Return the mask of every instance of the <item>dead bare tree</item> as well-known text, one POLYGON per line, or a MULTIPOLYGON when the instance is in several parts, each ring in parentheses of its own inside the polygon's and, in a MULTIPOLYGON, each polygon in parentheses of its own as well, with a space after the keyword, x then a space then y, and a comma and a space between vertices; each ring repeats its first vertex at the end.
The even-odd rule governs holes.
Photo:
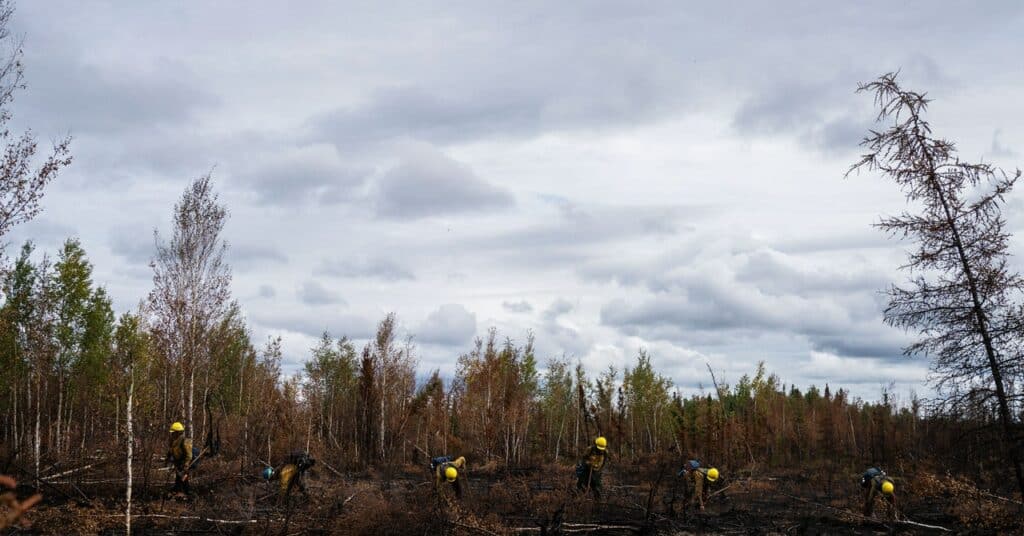
POLYGON ((47 184, 55 178, 60 170, 71 163, 70 148, 71 137, 66 137, 55 142, 51 153, 37 168, 34 164, 39 147, 32 132, 28 131, 16 136, 6 126, 13 116, 9 108, 17 91, 25 88, 22 43, 12 38, 9 27, 15 4, 8 0, 0 0, 0 46, 9 46, 11 51, 0 60, 0 142, 4 145, 3 154, 0 158, 0 238, 14 226, 30 220, 41 211, 40 202, 47 184))
POLYGON ((163 242, 155 230, 156 255, 152 262, 154 287, 149 296, 150 311, 159 346, 171 362, 177 363, 180 371, 183 393, 187 382, 187 395, 184 399, 187 436, 192 439, 194 432, 195 382, 196 368, 209 362, 209 333, 224 316, 229 306, 231 271, 223 258, 228 246, 220 237, 227 219, 227 208, 219 203, 217 195, 213 190, 210 176, 206 175, 192 182, 174 208, 174 223, 172 236, 169 242, 163 242))
POLYGON ((920 333, 921 339, 905 349, 905 354, 932 356, 939 389, 954 407, 979 395, 994 403, 1020 491, 1024 495, 1024 478, 1011 397, 1005 382, 1020 365, 1020 299, 1024 284, 1019 274, 1007 268, 1009 235, 1001 212, 1005 197, 1022 173, 1018 170, 1011 175, 989 165, 959 161, 952 142, 933 136, 930 124, 923 118, 929 101, 923 94, 905 90, 897 82, 897 73, 889 73, 870 83, 860 85, 858 92, 871 92, 879 109, 877 121, 892 121, 885 130, 871 132, 862 143, 868 151, 846 174, 864 168, 887 175, 900 187, 915 210, 882 219, 876 226, 891 236, 913 239, 918 245, 905 266, 912 276, 906 287, 891 286, 884 321, 894 326, 920 333))

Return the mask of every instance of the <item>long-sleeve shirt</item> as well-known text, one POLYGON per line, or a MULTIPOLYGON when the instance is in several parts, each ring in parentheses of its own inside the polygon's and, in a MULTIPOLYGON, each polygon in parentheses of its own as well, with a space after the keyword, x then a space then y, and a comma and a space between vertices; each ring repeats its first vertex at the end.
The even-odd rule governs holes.
POLYGON ((607 460, 607 452, 596 447, 597 446, 592 446, 582 457, 582 462, 595 472, 600 472, 603 468, 607 460))
POLYGON ((175 468, 180 472, 187 471, 191 465, 193 458, 193 451, 191 439, 186 438, 183 432, 177 432, 171 439, 167 456, 174 464, 175 468))

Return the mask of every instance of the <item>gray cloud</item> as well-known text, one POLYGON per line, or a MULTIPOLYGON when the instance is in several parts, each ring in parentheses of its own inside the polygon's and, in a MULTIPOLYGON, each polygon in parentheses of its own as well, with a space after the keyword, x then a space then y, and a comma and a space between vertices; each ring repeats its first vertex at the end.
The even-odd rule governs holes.
POLYGON ((646 235, 653 236, 669 236, 677 234, 680 230, 679 219, 698 218, 709 213, 710 209, 703 207, 673 206, 610 206, 587 207, 568 202, 559 207, 560 217, 556 222, 539 224, 501 236, 496 242, 510 245, 514 247, 529 246, 537 247, 587 245, 646 235))
POLYGON ((283 330, 301 334, 313 338, 318 338, 326 331, 337 337, 346 336, 352 339, 368 339, 374 335, 376 327, 374 321, 355 314, 345 314, 337 313, 325 314, 320 311, 310 311, 290 312, 276 307, 272 312, 261 312, 252 316, 254 322, 265 329, 271 331, 283 330))
POLYGON ((335 260, 324 260, 317 273, 328 276, 346 278, 374 278, 390 282, 415 280, 414 273, 394 261, 380 257, 374 257, 368 258, 360 257, 335 260))
POLYGON ((341 146, 359 146, 367 143, 406 138, 442 143, 474 138, 487 133, 505 135, 510 133, 538 129, 541 102, 531 98, 518 98, 507 92, 484 99, 475 99, 462 96, 437 94, 423 88, 405 86, 377 89, 362 105, 333 111, 313 119, 311 125, 318 139, 329 140, 341 146))
POLYGON ((543 313, 543 319, 546 323, 551 324, 557 322, 560 317, 574 310, 574 305, 569 301, 563 298, 559 298, 550 304, 548 308, 543 313))
POLYGON ((290 205, 316 201, 326 204, 333 204, 351 200, 368 175, 368 170, 353 167, 345 163, 335 147, 327 144, 316 144, 292 148, 263 157, 248 166, 249 170, 242 171, 233 181, 255 193, 257 202, 266 205, 290 205))
POLYGON ((90 62, 79 56, 71 56, 80 52, 53 48, 45 51, 32 47, 26 59, 26 75, 32 87, 22 98, 27 120, 35 127, 47 132, 64 132, 69 130, 77 135, 92 136, 116 134, 143 129, 147 131, 192 120, 197 114, 220 105, 220 99, 205 89, 197 75, 182 62, 162 57, 147 63, 134 62, 130 65, 119 65, 113 62, 90 62))
POLYGON ((807 371, 803 374, 807 379, 833 383, 834 387, 838 381, 840 386, 869 384, 874 385, 886 385, 892 382, 917 384, 927 379, 928 370, 923 362, 904 359, 899 361, 886 361, 879 359, 860 359, 846 358, 827 353, 813 352, 808 360, 798 363, 801 370, 807 371))
POLYGON ((993 133, 991 145, 989 152, 993 157, 1000 158, 1013 158, 1018 156, 1017 152, 1011 148, 1004 146, 1000 139, 1002 133, 1002 129, 996 129, 993 133))
POLYGON ((529 302, 525 300, 514 302, 504 301, 502 304, 503 309, 510 312, 515 313, 527 313, 532 312, 534 308, 529 302))
POLYGON ((590 338, 571 323, 563 321, 563 317, 574 312, 577 308, 575 304, 564 298, 558 298, 547 307, 541 314, 542 325, 541 326, 542 336, 538 342, 539 353, 548 355, 562 353, 578 358, 586 355, 592 346, 590 338))
POLYGON ((640 240, 667 240, 690 231, 689 222, 704 218, 715 211, 709 207, 697 206, 587 206, 556 199, 557 213, 553 216, 545 214, 541 217, 534 217, 536 221, 515 229, 466 239, 459 246, 476 251, 491 251, 506 263, 535 267, 571 265, 597 257, 604 257, 610 244, 619 243, 635 244, 640 240))
MULTIPOLYGON (((718 339, 753 338, 764 332, 788 333, 801 338, 812 348, 851 357, 898 358, 909 339, 898 331, 883 325, 881 321, 884 298, 878 293, 887 283, 887 277, 867 266, 849 265, 839 267, 814 263, 752 244, 726 242, 702 246, 697 254, 690 253, 682 257, 670 255, 656 261, 644 260, 620 266, 627 274, 615 279, 625 284, 646 287, 650 295, 614 299, 605 304, 600 311, 601 322, 628 335, 704 346, 718 339)), ((615 266, 605 266, 605 274, 614 274, 615 266)))
POLYGON ((282 251, 270 246, 249 244, 231 244, 227 251, 227 260, 236 271, 261 271, 272 265, 287 264, 289 259, 282 251))
POLYGON ((423 323, 419 326, 416 336, 416 340, 426 343, 448 346, 457 346, 465 344, 472 340, 476 333, 476 316, 460 304, 446 304, 429 314, 423 323))
POLYGON ((338 293, 327 288, 318 282, 311 280, 306 280, 297 291, 296 295, 302 303, 315 306, 338 304, 345 304, 345 302, 338 293))
POLYGON ((258 292, 259 297, 268 299, 276 297, 276 291, 273 286, 267 285, 260 285, 258 292))
POLYGON ((857 150, 860 142, 874 123, 868 102, 853 93, 852 88, 871 75, 865 73, 860 76, 846 75, 838 81, 803 83, 783 83, 767 87, 744 102, 738 109, 731 124, 740 134, 762 136, 793 135, 806 146, 825 152, 853 152, 857 150))
POLYGON ((815 350, 832 353, 841 356, 878 358, 890 361, 897 361, 903 358, 903 353, 902 349, 912 343, 912 338, 904 333, 893 330, 866 330, 863 326, 858 326, 845 333, 824 334, 812 336, 810 342, 815 350))
POLYGON ((888 237, 878 230, 866 228, 862 231, 838 235, 834 233, 791 237, 774 241, 771 246, 774 250, 787 254, 798 254, 843 251, 858 249, 891 249, 899 246, 900 240, 888 237))
MULTIPOLYGON (((483 139, 507 139, 530 138, 548 130, 603 129, 613 125, 630 125, 653 119, 684 106, 697 86, 685 76, 689 66, 641 42, 606 42, 601 35, 587 35, 588 45, 564 41, 568 36, 554 32, 544 36, 549 45, 524 47, 514 43, 501 50, 501 41, 515 38, 496 29, 492 50, 466 50, 461 65, 473 73, 454 85, 445 77, 438 79, 428 75, 414 81, 401 80, 376 87, 362 95, 358 102, 319 115, 308 122, 313 140, 330 141, 342 147, 357 147, 392 139, 413 139, 443 145, 483 139), (574 61, 568 62, 553 57, 549 50, 559 47, 571 48, 574 61)), ((566 22, 578 23, 580 13, 566 13, 566 22)), ((547 5, 541 10, 544 17, 555 17, 547 5)))
POLYGON ((21 247, 25 242, 30 240, 36 244, 37 248, 47 249, 59 247, 66 239, 77 235, 75 228, 50 219, 45 216, 42 216, 14 228, 4 236, 0 237, 0 243, 6 246, 8 250, 21 247))
POLYGON ((888 286, 889 281, 885 274, 872 272, 860 267, 854 271, 843 271, 830 267, 820 266, 810 269, 797 265, 792 258, 781 253, 767 249, 763 249, 750 253, 737 268, 736 280, 742 283, 750 283, 765 293, 778 296, 787 295, 807 296, 842 293, 858 293, 870 289, 881 290, 888 286))
POLYGON ((507 208, 515 202, 512 195, 507 191, 481 180, 467 167, 432 149, 421 147, 408 149, 400 164, 381 175, 376 184, 375 201, 378 216, 389 219, 414 220, 426 217, 485 211, 507 208))
POLYGON ((148 264, 155 253, 155 246, 151 232, 147 234, 139 233, 126 233, 124 228, 119 227, 113 231, 110 243, 110 248, 113 253, 123 258, 130 263, 135 264, 148 264))
POLYGON ((758 134, 775 134, 779 132, 797 130, 818 122, 820 118, 820 112, 817 108, 830 101, 836 92, 841 91, 838 85, 819 83, 803 85, 804 84, 779 85, 755 95, 740 106, 733 120, 733 127, 743 132, 758 134))
POLYGON ((793 136, 806 147, 828 154, 845 154, 857 151, 860 143, 875 124, 870 98, 854 93, 858 84, 870 81, 886 70, 897 69, 901 72, 901 80, 911 88, 926 87, 934 91, 950 87, 956 83, 930 55, 915 53, 900 58, 898 64, 863 67, 832 72, 830 77, 824 78, 818 73, 802 73, 794 78, 781 77, 773 83, 761 86, 739 106, 734 115, 732 123, 733 128, 742 135, 770 137, 781 135, 793 136))

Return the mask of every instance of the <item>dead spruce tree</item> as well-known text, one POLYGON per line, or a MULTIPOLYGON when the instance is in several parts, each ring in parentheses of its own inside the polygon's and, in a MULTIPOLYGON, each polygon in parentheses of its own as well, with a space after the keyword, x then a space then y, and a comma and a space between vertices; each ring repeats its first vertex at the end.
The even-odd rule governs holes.
MULTIPOLYGON (((208 175, 195 180, 186 190, 174 209, 173 233, 169 242, 164 242, 155 230, 156 255, 152 262, 154 287, 149 296, 151 322, 158 348, 163 352, 168 366, 176 366, 180 380, 179 389, 188 438, 194 435, 195 379, 197 368, 209 363, 209 333, 223 317, 229 307, 231 272, 223 257, 228 247, 221 237, 227 217, 226 206, 219 204, 208 175)), ((169 389, 165 387, 163 396, 170 397, 169 389)), ((171 376, 171 370, 166 370, 165 378, 171 376)))
POLYGON ((929 123, 923 117, 929 101, 921 94, 901 89, 894 73, 889 73, 870 83, 861 85, 857 91, 873 93, 879 111, 877 121, 891 122, 885 130, 871 132, 862 143, 868 151, 846 174, 864 168, 889 176, 902 190, 914 210, 883 219, 876 225, 890 236, 913 239, 917 245, 904 268, 912 275, 906 286, 889 288, 889 303, 884 313, 887 324, 919 332, 921 338, 903 351, 908 355, 930 356, 937 385, 946 405, 957 410, 982 397, 988 406, 995 405, 1002 434, 1021 494, 1024 490, 1019 439, 1015 436, 1017 425, 1011 409, 1021 402, 1009 389, 1021 368, 1020 294, 1024 283, 1018 273, 1008 268, 1008 234, 1002 212, 1005 197, 1020 176, 1020 170, 1011 175, 989 165, 959 161, 952 142, 933 136, 929 123))

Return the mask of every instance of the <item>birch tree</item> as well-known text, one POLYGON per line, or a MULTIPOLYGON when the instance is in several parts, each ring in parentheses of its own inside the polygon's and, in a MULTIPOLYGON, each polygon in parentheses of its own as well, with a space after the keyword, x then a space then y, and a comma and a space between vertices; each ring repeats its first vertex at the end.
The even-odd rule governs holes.
POLYGON ((159 346, 169 361, 178 367, 181 377, 187 437, 194 437, 195 378, 198 367, 209 364, 209 335, 214 326, 223 318, 229 306, 231 271, 224 258, 228 246, 221 236, 228 216, 226 207, 218 202, 209 174, 192 182, 174 208, 174 221, 171 239, 165 242, 155 230, 156 255, 152 262, 154 287, 149 296, 149 304, 155 333, 159 346))
POLYGON ((126 534, 131 534, 131 516, 133 481, 133 473, 132 468, 135 442, 133 413, 135 389, 136 368, 144 358, 146 339, 139 325, 139 318, 129 314, 125 314, 120 318, 115 335, 115 344, 113 364, 124 373, 127 385, 125 389, 126 393, 125 409, 126 413, 126 484, 125 497, 126 501, 125 514, 126 534))

